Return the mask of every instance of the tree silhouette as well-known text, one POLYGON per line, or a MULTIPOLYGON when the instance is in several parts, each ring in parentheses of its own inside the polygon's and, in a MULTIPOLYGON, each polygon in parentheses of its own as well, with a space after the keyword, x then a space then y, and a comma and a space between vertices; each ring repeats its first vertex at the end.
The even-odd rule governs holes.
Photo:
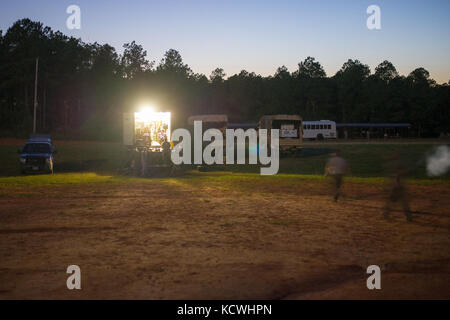
POLYGON ((399 75, 396 69, 392 63, 386 60, 381 63, 375 68, 375 76, 382 80, 387 82, 391 80, 399 75))
POLYGON ((328 119, 340 122, 410 122, 418 135, 425 136, 437 136, 442 132, 450 132, 450 84, 437 85, 425 68, 417 68, 406 77, 399 75, 394 65, 388 61, 380 62, 372 75, 369 67, 357 60, 348 59, 334 76, 327 77, 321 64, 310 56, 298 64, 298 69, 291 73, 285 66, 278 67, 274 75, 266 77, 244 70, 227 78, 224 70, 220 67, 213 70, 209 78, 202 74, 194 73, 183 60, 181 54, 173 49, 168 50, 155 68, 143 47, 133 41, 124 45, 124 53, 120 55, 108 44, 87 44, 78 39, 64 35, 28 18, 16 21, 6 32, 0 30, 0 133, 4 136, 27 136, 31 127, 35 59, 39 56, 38 115, 38 130, 49 132, 59 137, 113 140, 121 139, 121 113, 135 111, 140 101, 147 99, 157 102, 161 109, 172 111, 174 128, 185 125, 188 115, 206 113, 226 113, 232 122, 257 122, 262 115, 286 113, 300 115, 306 120, 328 119))
POLYGON ((304 61, 299 63, 298 66, 298 72, 295 74, 300 77, 317 78, 321 78, 326 77, 326 74, 323 68, 319 62, 315 61, 315 58, 308 56, 304 61))
POLYGON ((192 71, 186 63, 185 65, 179 52, 173 49, 169 49, 165 54, 163 58, 157 68, 158 71, 162 71, 172 73, 176 73, 186 77, 191 75, 192 71))
POLYGON ((217 68, 213 70, 210 76, 210 81, 213 82, 223 82, 226 75, 223 69, 221 68, 217 68))
POLYGON ((137 45, 134 40, 130 43, 123 44, 124 52, 121 58, 121 63, 125 77, 129 79, 134 78, 138 74, 151 69, 153 63, 148 62, 146 59, 147 53, 141 45, 137 45))

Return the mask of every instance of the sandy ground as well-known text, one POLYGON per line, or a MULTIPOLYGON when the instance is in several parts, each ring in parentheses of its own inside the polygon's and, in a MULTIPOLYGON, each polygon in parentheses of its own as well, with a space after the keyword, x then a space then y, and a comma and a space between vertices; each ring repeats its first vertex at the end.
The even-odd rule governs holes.
POLYGON ((247 182, 244 176, 226 184, 210 183, 205 178, 193 184, 185 179, 156 180, 151 182, 78 184, 46 187, 9 187, 7 196, 0 197, 0 299, 103 299, 107 298, 142 299, 409 299, 450 299, 450 191, 448 185, 410 186, 415 222, 407 223, 402 211, 395 211, 387 221, 382 218, 383 197, 380 193, 382 186, 362 183, 344 184, 345 197, 337 204, 331 200, 328 187, 322 180, 299 180, 295 185, 279 187, 268 178, 243 191, 247 182), (366 285, 366 267, 373 264, 381 266, 382 290, 367 290, 366 285), (68 290, 66 286, 66 267, 73 264, 81 266, 82 290, 68 290))

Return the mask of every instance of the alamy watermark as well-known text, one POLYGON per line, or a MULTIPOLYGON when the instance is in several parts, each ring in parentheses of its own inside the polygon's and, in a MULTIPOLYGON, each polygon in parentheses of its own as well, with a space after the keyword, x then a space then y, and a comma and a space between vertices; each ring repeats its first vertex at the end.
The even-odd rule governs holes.
POLYGON ((370 15, 367 19, 366 24, 368 29, 371 30, 380 30, 381 28, 381 10, 379 6, 377 5, 371 5, 367 8, 366 13, 370 15))
POLYGON ((77 5, 71 5, 67 7, 66 12, 66 13, 71 15, 66 19, 66 25, 69 30, 77 29, 81 29, 81 10, 79 6, 77 5))
MULTIPOLYGON (((261 175, 272 175, 277 174, 279 167, 279 129, 271 129, 270 134, 270 141, 268 141, 268 129, 259 129, 258 134, 254 128, 245 130, 241 129, 226 129, 225 132, 225 164, 235 164, 235 148, 236 150, 236 164, 246 164, 246 139, 248 139, 248 164, 257 164, 259 159, 260 164, 269 167, 262 167, 260 170, 261 175)), ((194 121, 194 134, 193 163, 192 160, 192 154, 191 133, 186 129, 179 128, 173 131, 172 136, 172 141, 176 142, 181 141, 172 148, 171 156, 171 160, 175 165, 186 164, 200 164, 204 163, 208 165, 217 164, 224 164, 224 140, 223 133, 219 129, 211 128, 207 130, 203 133, 202 126, 202 121, 194 121), (211 142, 206 146, 203 150, 203 142, 211 142)))
POLYGON ((366 282, 366 285, 369 290, 377 289, 380 290, 381 288, 381 271, 379 266, 377 265, 371 265, 367 267, 367 274, 371 274, 368 278, 366 282))
POLYGON ((81 289, 81 270, 79 266, 77 265, 68 265, 66 273, 71 274, 68 278, 66 282, 67 288, 70 290, 76 289, 79 290, 81 289))

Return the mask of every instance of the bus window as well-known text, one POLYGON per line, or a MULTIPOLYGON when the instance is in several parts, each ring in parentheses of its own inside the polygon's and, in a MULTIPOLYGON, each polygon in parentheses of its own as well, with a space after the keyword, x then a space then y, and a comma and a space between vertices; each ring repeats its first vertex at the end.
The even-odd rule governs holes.
POLYGON ((320 128, 321 129, 323 129, 323 125, 321 123, 320 128))

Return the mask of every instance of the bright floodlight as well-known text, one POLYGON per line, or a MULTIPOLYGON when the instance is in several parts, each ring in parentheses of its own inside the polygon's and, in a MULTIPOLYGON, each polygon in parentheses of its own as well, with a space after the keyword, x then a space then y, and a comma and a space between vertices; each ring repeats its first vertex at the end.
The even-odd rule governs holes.
POLYGON ((155 112, 153 107, 149 105, 146 105, 142 107, 139 113, 140 113, 143 118, 148 118, 146 119, 152 118, 152 116, 155 112))
POLYGON ((153 145, 160 145, 161 136, 165 136, 165 138, 170 142, 171 124, 171 112, 156 112, 151 106, 147 105, 141 108, 140 112, 135 112, 135 128, 139 134, 146 136, 150 136, 153 145))

